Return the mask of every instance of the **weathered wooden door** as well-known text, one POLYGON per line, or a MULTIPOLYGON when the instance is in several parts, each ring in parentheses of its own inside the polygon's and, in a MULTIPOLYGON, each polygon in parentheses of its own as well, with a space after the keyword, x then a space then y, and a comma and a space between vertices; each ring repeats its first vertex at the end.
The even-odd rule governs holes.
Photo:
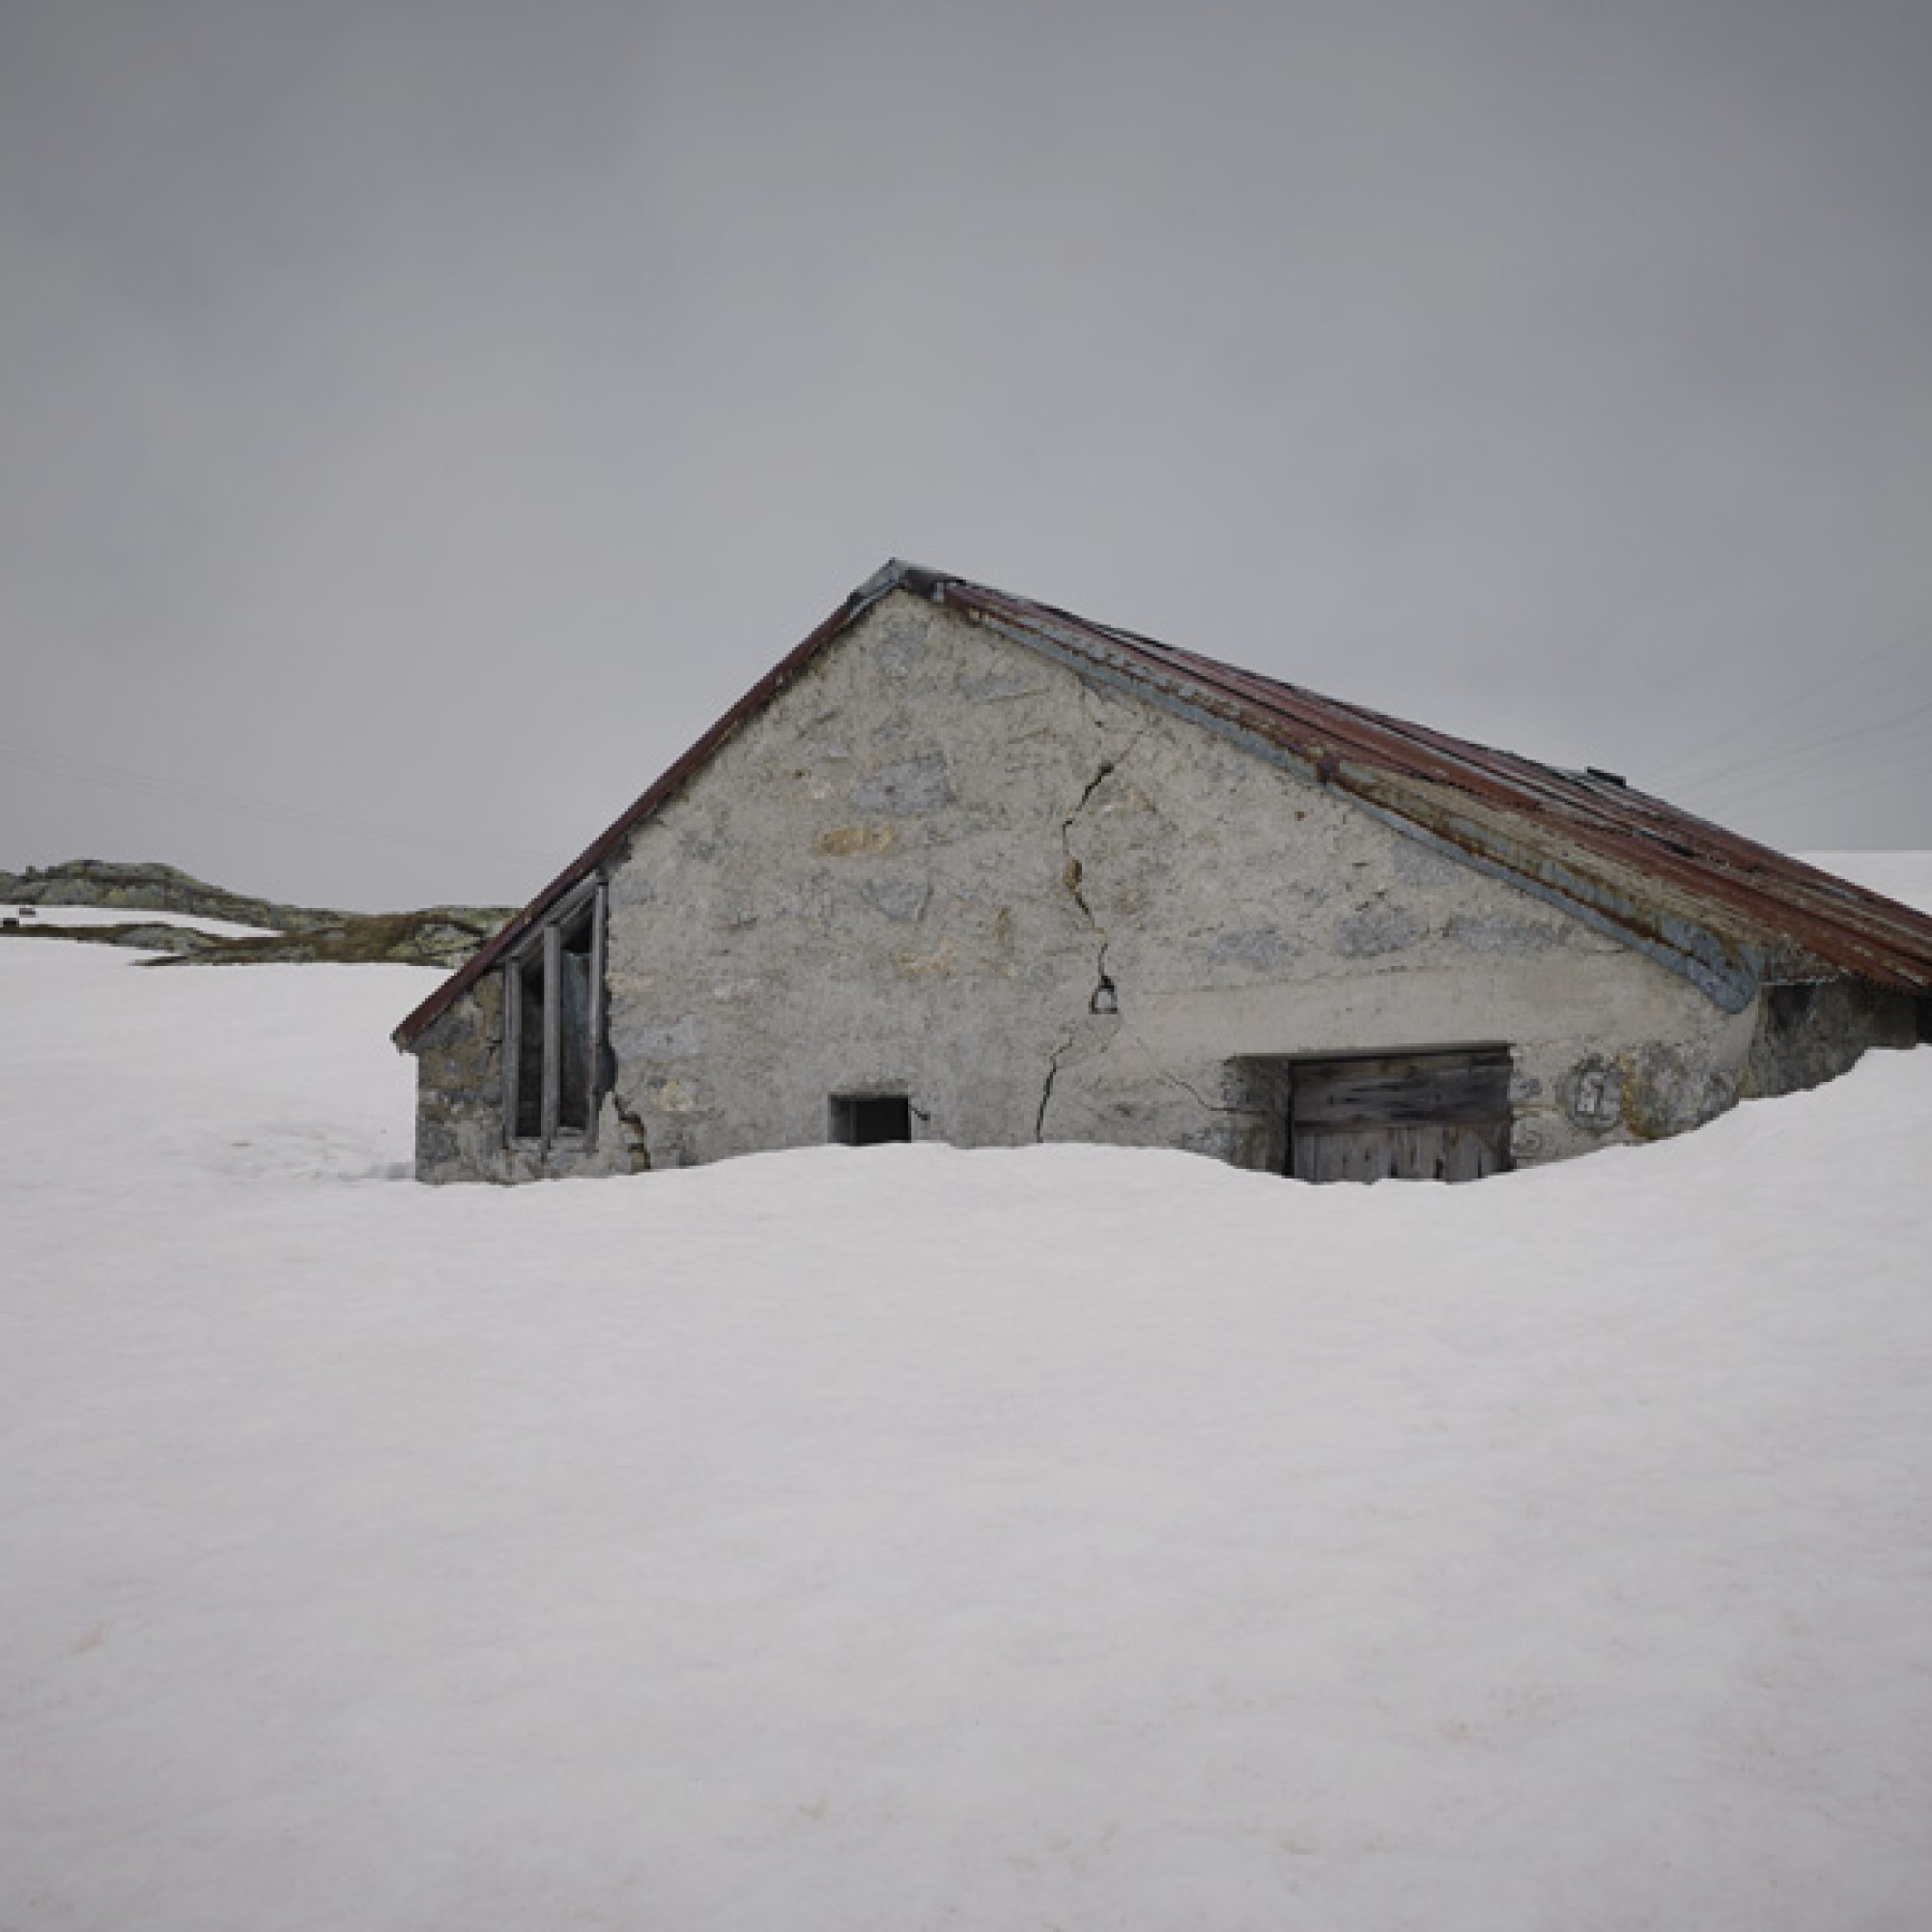
POLYGON ((1312 1181, 1397 1179, 1462 1181, 1510 1168, 1509 1056, 1506 1047, 1293 1064, 1292 1077, 1288 1173, 1312 1181))

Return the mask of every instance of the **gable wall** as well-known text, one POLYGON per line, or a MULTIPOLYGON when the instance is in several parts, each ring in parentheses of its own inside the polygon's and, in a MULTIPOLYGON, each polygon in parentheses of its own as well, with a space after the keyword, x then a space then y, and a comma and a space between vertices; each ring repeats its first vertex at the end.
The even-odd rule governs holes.
MULTIPOLYGON (((609 1033, 617 1070, 589 1171, 690 1162, 826 1140, 828 1095, 877 1089, 910 1093, 920 1136, 982 1147, 1059 1138, 1188 1148, 1260 1165, 1279 1153, 1267 1085, 1235 1063, 1244 1058, 1508 1042, 1515 1054, 1516 1154, 1527 1162, 1693 1123, 1731 1103, 1751 1038, 1752 1013, 1727 1017, 1685 981, 1528 895, 1433 853, 1352 806, 1141 699, 1096 687, 1055 662, 902 592, 884 599, 703 769, 610 867, 609 1033), (1116 991, 1118 1014, 1092 1010, 1103 975, 1116 991)), ((521 1178, 529 1163, 500 1150, 495 997, 481 986, 432 1028, 422 1054, 424 1178, 521 1178)))

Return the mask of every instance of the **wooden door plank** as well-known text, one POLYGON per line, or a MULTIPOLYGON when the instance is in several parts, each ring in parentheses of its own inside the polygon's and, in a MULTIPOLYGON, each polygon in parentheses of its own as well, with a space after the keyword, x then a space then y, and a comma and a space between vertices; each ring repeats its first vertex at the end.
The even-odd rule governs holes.
POLYGON ((1318 1181, 1407 1179, 1460 1181, 1508 1170, 1511 1119, 1509 1100, 1510 1058, 1506 1048, 1484 1048, 1297 1064, 1291 1069, 1290 1170, 1295 1177, 1318 1181))

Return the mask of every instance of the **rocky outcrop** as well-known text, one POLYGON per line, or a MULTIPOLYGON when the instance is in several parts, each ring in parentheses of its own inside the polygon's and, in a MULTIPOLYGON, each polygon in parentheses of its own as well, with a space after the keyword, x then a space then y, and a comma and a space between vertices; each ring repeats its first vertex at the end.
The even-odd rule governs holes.
POLYGON ((81 860, 17 873, 0 871, 0 914, 16 922, 0 927, 6 936, 60 938, 135 948, 161 955, 146 963, 388 962, 453 968, 470 956, 511 915, 515 908, 439 906, 405 912, 366 914, 291 905, 230 892, 162 864, 81 860), (261 937, 222 937, 137 918, 142 911, 162 911, 272 929, 261 937), (61 905, 128 909, 130 919, 111 925, 62 925, 57 913, 61 905), (45 906, 50 916, 19 919, 19 910, 45 906))
POLYGON ((18 873, 0 871, 0 906, 65 905, 172 912, 293 932, 339 923, 346 915, 336 912, 279 903, 216 887, 164 864, 79 860, 18 873))
POLYGON ((465 961, 499 928, 515 909, 442 906, 409 912, 366 915, 337 914, 333 924, 318 925, 302 932, 223 940, 208 950, 199 949, 150 963, 387 962, 454 968, 465 961))

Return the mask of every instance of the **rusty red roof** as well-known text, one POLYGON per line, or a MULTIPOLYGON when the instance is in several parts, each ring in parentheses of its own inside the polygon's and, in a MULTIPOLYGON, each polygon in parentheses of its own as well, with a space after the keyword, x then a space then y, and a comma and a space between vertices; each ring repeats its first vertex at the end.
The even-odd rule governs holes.
POLYGON ((614 822, 395 1031, 406 1048, 562 895, 598 867, 750 719, 759 713, 873 604, 895 589, 922 597, 1097 679, 1189 718, 1344 796, 1404 833, 1552 902, 1687 976, 1728 1010, 1740 1010, 1762 981, 1850 977, 1922 995, 1932 991, 1932 918, 1747 838, 1595 770, 1569 771, 1438 732, 968 581, 895 560, 867 582, 747 694, 614 822))

